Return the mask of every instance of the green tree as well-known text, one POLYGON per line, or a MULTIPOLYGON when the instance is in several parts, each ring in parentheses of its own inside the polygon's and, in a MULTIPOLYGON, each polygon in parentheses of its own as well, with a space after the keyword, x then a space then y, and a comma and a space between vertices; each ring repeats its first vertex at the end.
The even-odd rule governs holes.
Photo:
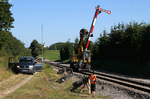
POLYGON ((109 60, 107 59, 114 60, 121 60, 139 64, 140 63, 145 63, 149 61, 150 59, 150 48, 148 44, 150 43, 150 25, 143 23, 139 23, 133 22, 135 23, 131 23, 124 25, 126 24, 119 24, 115 26, 112 27, 110 33, 106 33, 106 31, 103 32, 103 33, 96 42, 94 46, 94 49, 93 54, 96 59, 101 60, 99 59, 104 59, 109 60))
POLYGON ((60 56, 61 60, 66 60, 70 58, 70 56, 74 55, 73 54, 73 49, 74 51, 73 45, 75 44, 71 43, 69 40, 63 44, 60 49, 60 56))
POLYGON ((65 46, 61 48, 60 53, 60 57, 62 61, 65 60, 69 59, 70 58, 69 49, 67 46, 65 46))
POLYGON ((14 17, 13 19, 12 14, 10 10, 12 6, 8 1, 9 0, 1 0, 0 5, 0 31, 9 31, 12 27, 13 29, 13 25, 12 25, 14 21, 14 17))
POLYGON ((28 53, 27 49, 25 48, 23 43, 21 41, 14 37, 10 31, 11 28, 13 28, 13 24, 14 18, 13 19, 11 9, 12 5, 7 1, 9 0, 1 0, 0 5, 0 56, 13 56, 24 55, 28 53))
POLYGON ((38 41, 37 40, 33 40, 31 43, 31 44, 29 48, 31 49, 31 53, 33 57, 36 57, 40 55, 42 51, 42 45, 38 43, 38 41))
POLYGON ((74 42, 74 54, 77 54, 78 52, 79 40, 77 37, 74 42))

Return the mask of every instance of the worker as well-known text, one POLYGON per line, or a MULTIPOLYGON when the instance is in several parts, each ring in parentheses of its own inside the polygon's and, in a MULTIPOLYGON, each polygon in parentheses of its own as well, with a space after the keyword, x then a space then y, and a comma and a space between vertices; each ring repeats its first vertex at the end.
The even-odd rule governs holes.
POLYGON ((89 93, 90 93, 94 96, 95 96, 96 86, 96 79, 97 79, 95 74, 93 70, 92 74, 89 75, 89 77, 90 89, 91 89, 89 93))

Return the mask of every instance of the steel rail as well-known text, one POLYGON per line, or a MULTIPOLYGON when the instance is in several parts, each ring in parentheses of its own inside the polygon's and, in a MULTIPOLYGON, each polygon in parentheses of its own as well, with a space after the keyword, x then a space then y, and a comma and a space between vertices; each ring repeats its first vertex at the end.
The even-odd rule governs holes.
MULTIPOLYGON (((98 72, 94 72, 97 76, 98 79, 101 79, 106 81, 115 83, 121 85, 125 86, 126 87, 133 88, 140 91, 145 92, 148 94, 150 94, 150 84, 146 83, 144 83, 136 81, 129 79, 128 79, 121 77, 108 74, 106 74, 98 72)), ((56 66, 60 68, 65 68, 63 67, 70 68, 68 66, 62 65, 58 63, 53 63, 49 62, 49 64, 56 66)), ((77 72, 79 73, 87 75, 89 75, 93 72, 90 71, 88 72, 77 72)))

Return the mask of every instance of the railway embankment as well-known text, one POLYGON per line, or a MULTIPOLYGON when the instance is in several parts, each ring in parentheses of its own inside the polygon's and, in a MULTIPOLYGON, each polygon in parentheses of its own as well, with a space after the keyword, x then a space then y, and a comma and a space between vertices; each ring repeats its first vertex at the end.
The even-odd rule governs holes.
MULTIPOLYGON (((145 79, 129 77, 130 76, 119 75, 111 74, 103 72, 97 72, 99 71, 95 72, 97 75, 99 79, 97 85, 97 95, 108 96, 109 96, 115 99, 149 99, 150 97, 149 93, 150 89, 149 84, 150 86, 150 82, 149 79, 145 79)), ((68 65, 53 62, 49 63, 52 64, 60 68, 65 67, 67 67, 67 69, 69 65, 67 64, 68 65)), ((83 74, 81 73, 73 73, 77 75, 76 76, 80 78, 83 74)), ((84 73, 84 74, 88 74, 89 73, 84 73)))

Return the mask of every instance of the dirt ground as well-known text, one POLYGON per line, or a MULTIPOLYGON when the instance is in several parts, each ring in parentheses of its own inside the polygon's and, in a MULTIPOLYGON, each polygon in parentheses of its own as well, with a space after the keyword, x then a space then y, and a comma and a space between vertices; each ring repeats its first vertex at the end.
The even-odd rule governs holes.
POLYGON ((32 79, 33 75, 18 74, 18 75, 11 76, 11 77, 6 80, 5 80, 1 82, 0 83, 0 98, 2 98, 13 92, 17 89, 24 85, 26 83, 30 80, 32 79))

